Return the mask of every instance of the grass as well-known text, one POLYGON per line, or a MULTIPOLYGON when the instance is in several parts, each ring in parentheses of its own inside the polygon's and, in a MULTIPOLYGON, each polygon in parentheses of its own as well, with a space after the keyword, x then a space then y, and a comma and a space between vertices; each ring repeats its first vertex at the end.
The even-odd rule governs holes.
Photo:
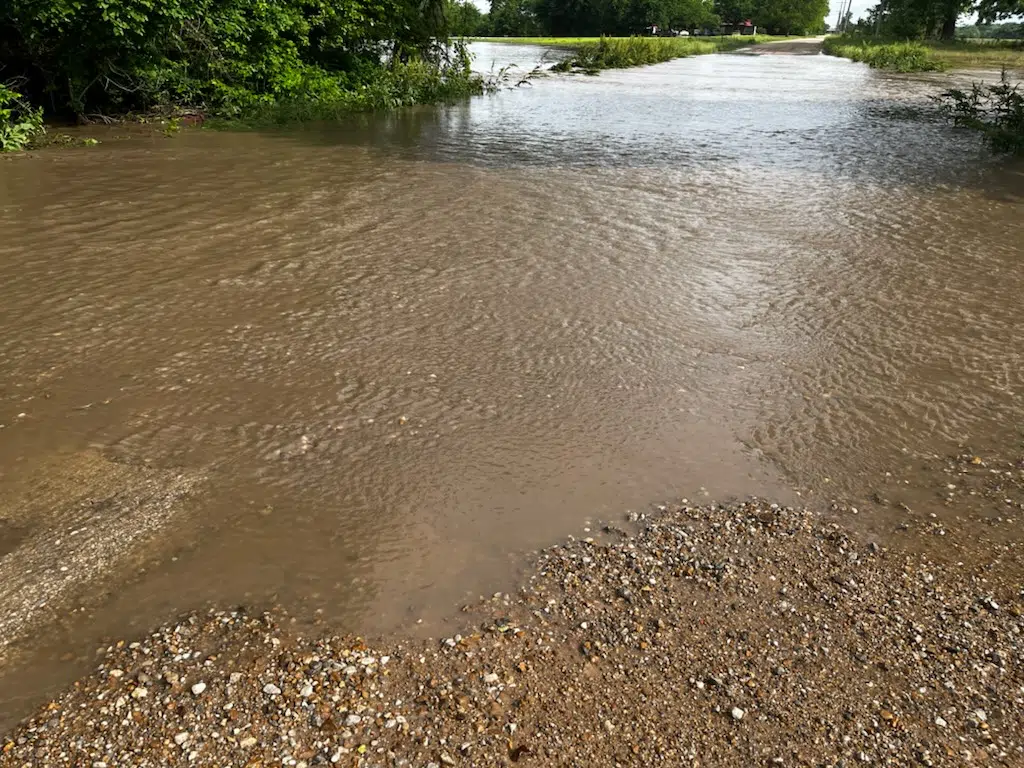
POLYGON ((930 50, 919 42, 884 42, 849 36, 833 36, 826 38, 823 47, 824 52, 831 55, 866 63, 873 68, 899 72, 917 72, 938 70, 944 68, 942 63, 932 57, 930 50))
POLYGON ((622 68, 654 64, 678 58, 732 50, 754 44, 787 38, 766 36, 680 37, 635 37, 570 38, 479 38, 480 41, 561 46, 572 48, 576 52, 554 66, 555 71, 580 70, 590 72, 612 68, 622 68))
POLYGON ((1024 40, 989 40, 934 41, 925 43, 933 58, 951 68, 1024 69, 1024 40))
POLYGON ((898 42, 847 35, 829 36, 824 42, 824 51, 829 54, 867 63, 871 67, 900 72, 933 71, 954 68, 1024 69, 1024 41, 981 40, 939 41, 908 41, 898 42))

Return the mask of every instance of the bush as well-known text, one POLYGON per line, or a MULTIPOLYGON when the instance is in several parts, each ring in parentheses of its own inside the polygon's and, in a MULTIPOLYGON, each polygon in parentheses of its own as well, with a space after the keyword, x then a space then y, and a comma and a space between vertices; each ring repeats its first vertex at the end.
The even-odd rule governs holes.
POLYGON ((45 133, 41 108, 34 109, 23 102, 21 94, 0 83, 0 152, 22 151, 45 133))
POLYGON ((998 152, 1024 154, 1024 96, 1019 89, 1019 84, 1011 84, 1005 69, 997 85, 973 84, 970 90, 950 89, 935 97, 940 109, 955 125, 980 131, 991 148, 998 152))
POLYGON ((187 107, 232 117, 278 102, 308 100, 317 103, 346 99, 343 93, 376 80, 391 65, 418 61, 438 68, 444 61, 447 36, 442 0, 139 0, 6 0, 0 13, 0 58, 8 71, 24 79, 27 96, 53 111, 87 118, 95 114, 141 111, 155 108, 187 107))
POLYGON ((928 48, 918 42, 881 42, 849 36, 834 36, 826 38, 822 48, 826 54, 866 63, 873 68, 905 73, 910 72, 933 71, 943 69, 942 65, 933 59, 928 48))
POLYGON ((576 46, 574 54, 557 63, 552 69, 556 71, 568 71, 574 69, 589 71, 612 68, 623 68, 653 64, 684 57, 733 49, 755 42, 752 37, 703 40, 686 37, 634 37, 625 38, 602 38, 596 42, 587 42, 576 46))

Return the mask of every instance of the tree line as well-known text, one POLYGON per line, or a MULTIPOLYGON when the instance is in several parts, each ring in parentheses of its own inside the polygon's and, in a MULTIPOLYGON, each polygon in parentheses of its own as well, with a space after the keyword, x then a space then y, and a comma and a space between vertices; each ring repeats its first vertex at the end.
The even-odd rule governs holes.
MULTIPOLYGON (((1024 15, 1024 0, 881 0, 858 23, 857 28, 861 31, 884 37, 903 39, 933 39, 952 40, 956 37, 986 37, 991 36, 980 32, 976 35, 967 33, 957 27, 958 20, 968 14, 976 14, 979 29, 991 28, 994 22, 1024 15)), ((1019 25, 999 25, 1018 29, 1008 37, 1019 36, 1019 25)))
POLYGON ((453 34, 468 36, 621 36, 641 34, 651 26, 677 30, 719 30, 722 24, 736 24, 749 20, 761 30, 773 34, 799 34, 823 32, 829 7, 828 0, 490 0, 490 13, 481 13, 470 0, 450 0, 448 13, 453 34))

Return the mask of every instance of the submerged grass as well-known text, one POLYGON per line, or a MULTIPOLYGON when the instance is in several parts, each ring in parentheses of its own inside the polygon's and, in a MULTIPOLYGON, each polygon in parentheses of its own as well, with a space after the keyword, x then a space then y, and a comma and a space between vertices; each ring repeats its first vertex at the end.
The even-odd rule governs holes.
POLYGON ((850 35, 829 36, 824 43, 824 51, 829 54, 867 63, 871 67, 900 72, 930 71, 954 68, 1024 69, 1024 41, 1010 40, 905 41, 900 42, 850 35))
POLYGON ((700 37, 650 37, 602 38, 573 45, 576 53, 555 65, 554 70, 559 71, 581 70, 591 72, 612 68, 622 68, 654 64, 678 58, 732 50, 753 44, 782 38, 764 36, 700 37))

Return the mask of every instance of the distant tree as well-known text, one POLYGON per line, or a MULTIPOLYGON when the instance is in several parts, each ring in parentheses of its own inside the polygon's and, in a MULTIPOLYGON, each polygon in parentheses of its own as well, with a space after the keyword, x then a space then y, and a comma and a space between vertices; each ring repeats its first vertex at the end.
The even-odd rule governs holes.
POLYGON ((530 36, 539 34, 541 30, 538 21, 533 2, 529 0, 491 0, 489 19, 490 33, 496 36, 530 36))
POLYGON ((451 0, 446 3, 445 9, 450 35, 457 37, 464 37, 480 35, 485 32, 483 27, 486 22, 484 15, 471 0, 451 0))

